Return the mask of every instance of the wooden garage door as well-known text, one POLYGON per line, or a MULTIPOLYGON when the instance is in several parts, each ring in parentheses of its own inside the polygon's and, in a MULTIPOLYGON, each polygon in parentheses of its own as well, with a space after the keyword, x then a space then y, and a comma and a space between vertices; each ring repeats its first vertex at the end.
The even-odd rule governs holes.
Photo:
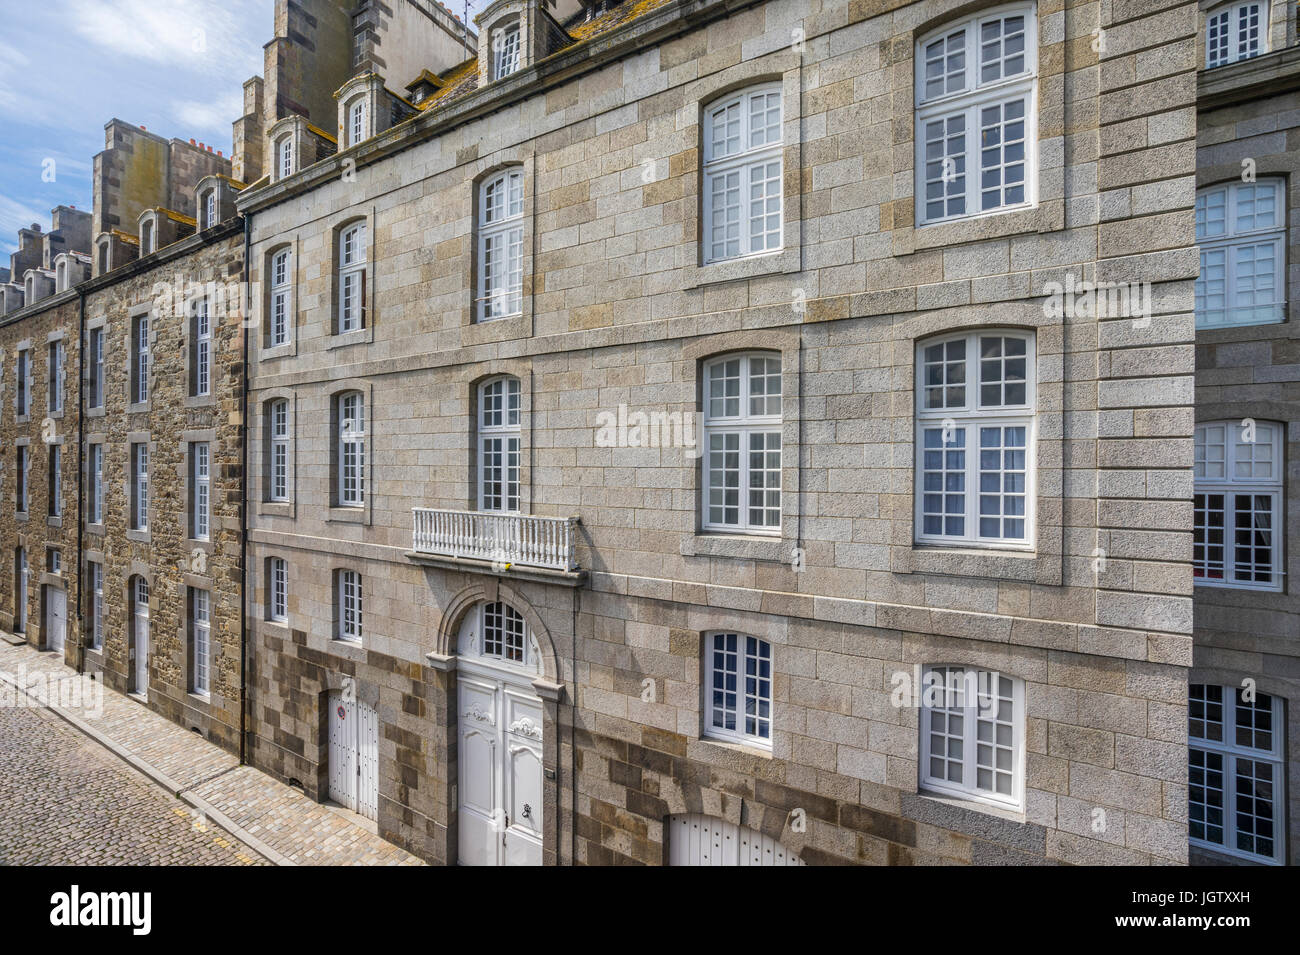
POLYGON ((752 829, 734 824, 721 819, 700 814, 684 814, 669 817, 666 823, 666 836, 669 848, 669 865, 696 866, 803 866, 803 862, 776 840, 752 829))

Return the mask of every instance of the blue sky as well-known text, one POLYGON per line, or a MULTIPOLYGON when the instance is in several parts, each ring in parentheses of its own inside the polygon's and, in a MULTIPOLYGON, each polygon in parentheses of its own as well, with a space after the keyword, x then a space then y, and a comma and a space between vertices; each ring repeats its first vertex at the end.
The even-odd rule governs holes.
MULTIPOLYGON (((262 46, 274 36, 274 0, 27 0, 21 4, 6 3, 4 32, 0 36, 0 116, 5 134, 0 137, 0 255, 14 250, 17 230, 35 221, 48 230, 50 209, 61 204, 91 209, 93 156, 104 148, 104 124, 115 117, 167 137, 200 140, 230 155, 233 122, 242 112, 242 83, 263 70, 262 46), (47 160, 53 160, 53 181, 44 181, 47 160)), ((462 16, 466 0, 450 0, 451 9, 462 16)), ((471 17, 486 4, 485 0, 470 0, 471 17)))

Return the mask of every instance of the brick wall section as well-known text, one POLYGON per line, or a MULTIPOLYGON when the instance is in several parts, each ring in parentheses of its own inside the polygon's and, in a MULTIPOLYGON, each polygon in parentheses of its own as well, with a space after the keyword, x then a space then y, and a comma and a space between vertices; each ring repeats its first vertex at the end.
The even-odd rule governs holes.
MULTIPOLYGON (((1205 587, 1196 589, 1195 663, 1191 680, 1237 687, 1247 679, 1255 680, 1259 691, 1283 698, 1286 718, 1289 860, 1300 858, 1300 711, 1300 608, 1294 583, 1300 573, 1300 503, 1300 445, 1296 409, 1300 396, 1300 333, 1295 302, 1300 301, 1300 278, 1292 265, 1287 290, 1288 320, 1281 324, 1200 331, 1197 336, 1197 420, 1269 420, 1285 422, 1284 589, 1278 593, 1205 587)), ((1256 177, 1282 176, 1285 180, 1285 208, 1290 211, 1292 227, 1286 243, 1286 262, 1295 264, 1300 254, 1294 227, 1294 211, 1300 204, 1300 95, 1293 93, 1277 96, 1244 96, 1241 103, 1205 110, 1199 116, 1198 185, 1208 186, 1241 178, 1244 159, 1254 160, 1256 177)), ((1194 849, 1192 855, 1218 864, 1233 860, 1194 849)))
POLYGON ((104 563, 105 623, 104 650, 87 652, 87 668, 104 673, 107 684, 121 692, 131 689, 129 580, 139 572, 150 584, 151 671, 148 705, 183 726, 198 728, 204 736, 233 752, 239 751, 241 686, 240 655, 242 462, 240 440, 242 376, 242 331, 240 315, 212 311, 213 354, 211 400, 189 398, 188 320, 160 304, 152 308, 150 398, 147 408, 128 407, 129 336, 131 314, 158 298, 158 283, 173 288, 177 278, 193 284, 242 282, 242 230, 228 224, 176 248, 163 250, 157 265, 131 268, 116 282, 87 296, 87 326, 105 323, 105 410, 86 413, 86 442, 104 442, 105 524, 86 531, 86 556, 104 563), (187 585, 211 590, 211 694, 206 700, 190 692, 190 659, 187 640, 187 585), (209 441, 212 509, 210 543, 190 540, 187 522, 189 494, 187 459, 189 440, 209 441), (132 435, 147 435, 150 447, 150 516, 148 534, 128 533, 129 442, 132 435))
POLYGON ((69 617, 64 648, 64 660, 75 665, 77 649, 75 615, 80 589, 76 571, 77 549, 77 473, 79 322, 77 297, 62 295, 7 317, 0 329, 3 369, 0 381, 0 507, 0 626, 13 631, 17 599, 15 553, 18 546, 26 549, 29 571, 26 593, 27 642, 33 646, 46 648, 44 587, 65 589, 69 617), (48 410, 49 388, 48 344, 52 336, 60 336, 64 346, 64 411, 52 416, 48 410), (62 518, 48 518, 49 485, 47 436, 62 444, 62 518), (20 421, 15 416, 16 355, 20 346, 28 348, 30 364, 29 401, 30 414, 20 421), (25 440, 30 454, 29 508, 25 518, 16 513, 16 444, 25 440), (46 573, 48 547, 60 548, 63 571, 57 576, 46 573))
MULTIPOLYGON (((469 588, 497 586, 477 576, 410 564, 412 507, 470 508, 473 387, 488 374, 513 373, 524 383, 524 513, 581 517, 587 590, 502 578, 545 631, 567 694, 546 712, 547 788, 561 802, 545 846, 549 861, 660 863, 665 814, 698 810, 765 830, 811 861, 1186 861, 1185 669, 1191 664, 1190 509, 1195 56, 1194 4, 1040 2, 1039 208, 918 231, 912 224, 912 86, 915 33, 941 24, 944 3, 756 4, 447 132, 371 166, 362 149, 355 182, 326 178, 301 197, 290 180, 244 200, 276 199, 253 213, 253 279, 273 246, 294 244, 297 290, 294 347, 273 357, 251 353, 250 472, 260 500, 263 402, 281 396, 294 401, 294 502, 250 517, 250 566, 273 554, 290 561, 290 627, 259 626, 253 728, 261 764, 304 781, 325 778, 320 696, 343 673, 370 687, 380 711, 380 831, 434 860, 455 858, 455 674, 421 665, 444 645, 469 588), (918 337, 987 324, 1035 328, 1038 348, 1038 549, 1032 558, 938 552, 912 546, 913 348, 918 337), (697 464, 680 449, 596 447, 599 411, 693 411, 701 358, 755 346, 782 351, 785 386, 783 533, 778 541, 727 543, 696 533, 697 464), (1027 795, 1023 820, 917 794, 917 710, 889 705, 892 673, 945 661, 994 667, 1027 683, 1027 795), (780 79, 786 93, 786 250, 770 269, 721 281, 697 262, 699 111, 716 94, 758 79, 780 79), (777 722, 771 758, 700 738, 700 638, 705 631, 732 627, 774 642, 777 722), (525 168, 525 316, 480 327, 471 322, 474 186, 485 172, 514 161, 525 168), (362 521, 339 522, 329 511, 329 396, 347 387, 368 392, 371 505, 362 521), (371 222, 372 328, 346 343, 329 338, 334 230, 358 215, 371 222), (1153 320, 1047 316, 1046 284, 1066 278, 1153 283, 1153 320), (345 565, 366 580, 366 647, 358 652, 331 639, 331 572, 345 565), (790 807, 807 808, 808 833, 789 830, 790 807), (800 17, 808 42, 802 57, 789 50, 800 17), (643 680, 655 681, 657 703, 641 702, 643 680), (1092 43, 1101 27, 1109 44, 1101 61, 1092 43), (805 549, 805 570, 791 569, 793 547, 805 549)), ((249 614, 264 615, 260 581, 249 614)))

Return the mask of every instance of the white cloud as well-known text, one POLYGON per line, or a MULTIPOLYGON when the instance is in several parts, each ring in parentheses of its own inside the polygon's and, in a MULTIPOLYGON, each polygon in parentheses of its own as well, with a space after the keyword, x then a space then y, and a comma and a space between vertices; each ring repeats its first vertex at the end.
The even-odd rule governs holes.
MULTIPOLYGON (((247 3, 217 4, 207 0, 168 0, 164 4, 153 0, 67 0, 67 20, 82 37, 119 58, 134 58, 176 69, 212 74, 229 72, 235 63, 245 72, 258 72, 261 65, 261 45, 248 43, 249 18, 261 4, 247 3)), ((262 16, 251 16, 262 32, 269 32, 267 18, 262 10, 262 16)))
POLYGON ((44 231, 49 229, 49 209, 41 210, 36 206, 0 195, 0 252, 4 257, 0 262, 0 266, 8 267, 8 254, 17 248, 17 230, 28 227, 33 223, 39 224, 44 231))
POLYGON ((182 100, 173 102, 171 112, 173 117, 186 129, 196 132, 217 132, 228 138, 232 133, 232 123, 243 115, 243 98, 241 93, 231 93, 215 99, 206 101, 182 100))

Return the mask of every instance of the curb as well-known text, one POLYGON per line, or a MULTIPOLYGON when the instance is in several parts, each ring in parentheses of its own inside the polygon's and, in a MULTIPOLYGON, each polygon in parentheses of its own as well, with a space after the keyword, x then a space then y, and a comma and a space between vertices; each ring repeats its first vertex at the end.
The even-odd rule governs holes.
POLYGON ((43 702, 29 692, 8 674, 0 671, 0 681, 11 686, 41 708, 54 714, 104 748, 118 757, 178 799, 203 813, 213 822, 277 866, 297 866, 295 862, 237 824, 209 802, 182 787, 174 780, 80 718, 43 702))

